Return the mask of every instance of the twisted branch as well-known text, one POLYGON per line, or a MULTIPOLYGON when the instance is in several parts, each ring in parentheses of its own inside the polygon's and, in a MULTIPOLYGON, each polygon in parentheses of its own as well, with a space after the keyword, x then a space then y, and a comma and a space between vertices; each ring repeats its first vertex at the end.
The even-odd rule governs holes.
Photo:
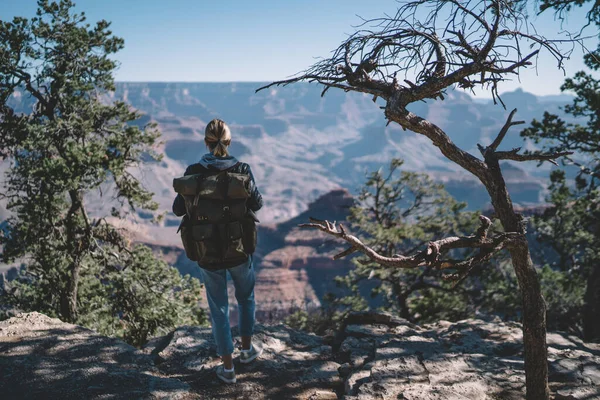
POLYGON ((300 228, 318 229, 330 235, 340 238, 350 244, 349 248, 332 257, 338 259, 347 256, 356 252, 360 252, 368 256, 371 261, 388 267, 410 269, 422 267, 431 267, 441 270, 452 269, 458 271, 454 274, 446 275, 445 279, 460 281, 477 265, 490 260, 493 255, 503 249, 526 240, 523 235, 511 232, 501 233, 492 238, 487 235, 492 223, 490 219, 481 214, 480 219, 481 224, 477 231, 474 235, 461 237, 450 237, 427 243, 427 248, 411 256, 397 255, 390 257, 384 256, 378 253, 355 236, 348 233, 341 223, 339 228, 329 221, 310 218, 311 223, 300 224, 300 228), (451 249, 474 248, 479 249, 478 253, 472 257, 462 261, 442 259, 442 255, 451 249))
POLYGON ((286 85, 300 81, 316 82, 325 85, 322 95, 331 87, 363 92, 388 100, 401 91, 404 106, 410 103, 430 98, 443 98, 443 90, 454 85, 467 89, 479 86, 490 87, 495 103, 498 97, 498 84, 504 80, 506 75, 517 74, 520 69, 532 64, 532 60, 541 50, 548 51, 557 61, 559 68, 563 68, 563 60, 571 54, 575 45, 582 41, 568 35, 566 40, 549 40, 534 32, 529 32, 526 16, 511 2, 503 0, 414 0, 401 5, 395 15, 366 21, 333 52, 331 57, 318 62, 305 71, 289 79, 276 81, 260 87, 257 92, 273 86, 286 85), (529 42, 531 50, 523 53, 521 42, 529 42), (560 46, 571 44, 571 48, 562 50, 560 46))

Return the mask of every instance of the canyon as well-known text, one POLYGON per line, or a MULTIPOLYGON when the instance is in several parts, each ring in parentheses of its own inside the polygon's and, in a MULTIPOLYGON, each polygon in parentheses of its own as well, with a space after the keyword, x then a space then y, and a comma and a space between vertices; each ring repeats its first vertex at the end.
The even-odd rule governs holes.
MULTIPOLYGON (((173 199, 172 178, 182 175, 187 166, 197 161, 206 150, 203 141, 203 129, 212 118, 221 118, 230 125, 233 137, 230 153, 250 165, 266 204, 259 213, 259 243, 255 258, 257 274, 257 299, 263 308, 257 310, 262 320, 277 319, 282 310, 317 307, 325 292, 335 290, 332 277, 346 273, 353 266, 349 260, 333 261, 331 257, 341 246, 317 232, 302 231, 296 226, 312 217, 342 221, 369 172, 385 168, 392 158, 403 158, 403 169, 427 173, 440 183, 458 200, 467 202, 469 210, 485 209, 490 205, 487 194, 479 182, 443 157, 427 139, 393 124, 387 125, 380 104, 365 95, 332 90, 322 97, 320 88, 311 84, 300 84, 254 92, 262 84, 247 82, 215 83, 183 83, 117 82, 115 91, 103 95, 105 101, 124 100, 144 115, 135 124, 157 123, 162 135, 158 153, 163 155, 163 160, 146 162, 135 172, 145 186, 152 191, 165 217, 161 223, 153 223, 153 214, 141 210, 125 221, 112 221, 129 229, 134 240, 148 244, 183 273, 199 277, 199 268, 185 257, 177 230, 180 220, 170 212, 173 199)), ((448 91, 445 100, 415 104, 411 110, 441 126, 457 144, 474 155, 478 154, 477 145, 491 142, 503 124, 510 108, 519 108, 515 118, 527 121, 541 117, 545 110, 562 115, 560 107, 571 100, 567 95, 540 97, 519 90, 501 95, 507 109, 489 100, 474 98, 463 91, 448 91)), ((501 165, 515 206, 527 208, 543 205, 549 171, 555 166, 508 162, 501 165)), ((113 204, 110 190, 104 188, 101 192, 88 194, 85 201, 93 216, 108 215, 113 204)), ((513 128, 502 144, 507 148, 520 147, 531 150, 536 145, 519 137, 518 128, 513 128)), ((34 100, 16 90, 9 102, 17 111, 29 112, 34 100)), ((0 266, 0 273, 9 279, 15 276, 18 264, 0 266)), ((0 223, 10 215, 0 201, 0 223)), ((5 173, 9 163, 0 163, 0 173, 5 173)), ((569 175, 576 170, 567 168, 569 175)))

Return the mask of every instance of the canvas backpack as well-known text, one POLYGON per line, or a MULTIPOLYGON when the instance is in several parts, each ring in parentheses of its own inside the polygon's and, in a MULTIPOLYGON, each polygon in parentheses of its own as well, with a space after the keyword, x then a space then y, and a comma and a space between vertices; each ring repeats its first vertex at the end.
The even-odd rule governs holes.
POLYGON ((174 179, 173 184, 174 190, 184 198, 187 215, 180 226, 181 237, 187 257, 205 268, 214 270, 236 266, 247 261, 249 255, 254 252, 256 245, 256 224, 257 220, 253 212, 246 207, 246 202, 250 195, 250 175, 231 172, 225 170, 211 173, 188 175, 174 179))

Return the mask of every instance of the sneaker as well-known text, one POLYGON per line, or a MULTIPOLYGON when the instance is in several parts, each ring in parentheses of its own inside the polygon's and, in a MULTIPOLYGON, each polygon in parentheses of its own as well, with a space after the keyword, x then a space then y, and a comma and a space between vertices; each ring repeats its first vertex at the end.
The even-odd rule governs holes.
POLYGON ((262 347, 258 347, 258 348, 252 344, 251 343, 251 348, 248 350, 242 350, 240 356, 240 362, 245 364, 249 363, 253 361, 262 354, 263 350, 262 347))
POLYGON ((235 371, 228 372, 224 370, 224 365, 220 364, 216 369, 216 373, 218 377, 218 378, 227 383, 236 383, 236 378, 235 371))

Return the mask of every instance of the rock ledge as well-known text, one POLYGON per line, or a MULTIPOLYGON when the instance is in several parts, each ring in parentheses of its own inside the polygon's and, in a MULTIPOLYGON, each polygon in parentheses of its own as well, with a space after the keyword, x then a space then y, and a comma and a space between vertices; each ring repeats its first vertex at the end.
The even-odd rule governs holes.
MULTIPOLYGON (((215 354, 210 328, 183 326, 163 337, 154 338, 142 349, 137 349, 117 339, 102 336, 90 330, 36 313, 28 313, 0 322, 0 391, 3 399, 31 398, 148 399, 345 399, 349 400, 392 399, 519 399, 524 397, 522 338, 519 324, 496 321, 466 320, 453 323, 445 321, 421 327, 397 318, 386 319, 386 324, 348 324, 340 335, 322 337, 293 330, 283 325, 257 325, 255 340, 266 348, 264 354, 257 362, 247 365, 236 363, 237 385, 225 385, 217 380, 212 369, 219 361, 215 354)), ((550 384, 554 399, 600 399, 600 345, 583 343, 578 338, 562 333, 548 333, 550 384)))

